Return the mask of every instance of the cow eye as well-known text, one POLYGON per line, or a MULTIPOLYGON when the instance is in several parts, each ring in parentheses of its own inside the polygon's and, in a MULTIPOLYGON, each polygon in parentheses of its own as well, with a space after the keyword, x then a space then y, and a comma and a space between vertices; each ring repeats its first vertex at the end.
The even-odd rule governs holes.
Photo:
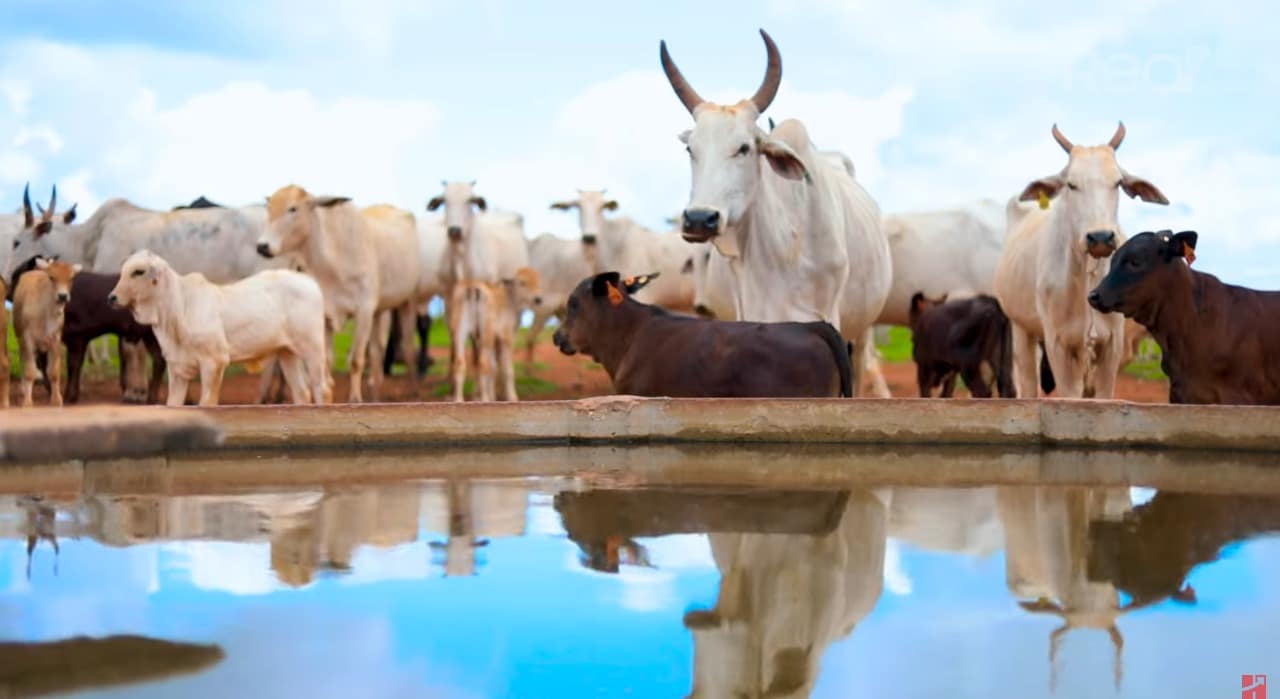
POLYGON ((750 145, 745 143, 740 146, 736 152, 736 156, 744 156, 750 153, 750 145))
POLYGON ((1141 261, 1137 258, 1131 258, 1126 261, 1127 266, 1131 269, 1136 269, 1141 267, 1141 261))
POLYGON ((134 278, 142 276, 145 272, 145 270, 139 269, 132 271, 131 277, 135 277, 134 278))
POLYGON ((19 247, 21 241, 15 240, 14 239, 12 247, 15 249, 19 247))
POLYGON ((1079 189, 1078 186, 1073 183, 1068 182, 1067 185, 1069 189, 1073 191, 1077 191, 1079 189))

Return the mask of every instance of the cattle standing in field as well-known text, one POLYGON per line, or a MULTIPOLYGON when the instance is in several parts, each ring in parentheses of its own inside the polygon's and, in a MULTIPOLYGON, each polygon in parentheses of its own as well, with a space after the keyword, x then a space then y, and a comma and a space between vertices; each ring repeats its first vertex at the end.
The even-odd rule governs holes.
POLYGON ((224 371, 229 363, 275 357, 280 364, 295 403, 327 403, 331 400, 328 372, 324 301, 319 285, 309 276, 289 270, 267 270, 228 285, 215 285, 199 274, 178 275, 166 261, 145 249, 129 257, 123 265, 119 282, 108 297, 111 304, 129 309, 137 322, 151 326, 168 364, 169 387, 167 401, 169 406, 183 406, 190 381, 199 376, 201 387, 200 406, 217 405, 224 371))
POLYGON ((564 354, 585 353, 604 366, 617 393, 643 396, 700 397, 846 397, 852 394, 849 348, 830 324, 823 322, 789 322, 767 323, 705 320, 673 314, 630 298, 631 294, 649 281, 649 275, 625 280, 612 271, 582 281, 570 297, 565 322, 555 333, 555 342, 564 354))
POLYGON ((1276 322, 1280 317, 1280 292, 1257 291, 1221 282, 1217 277, 1190 269, 1198 237, 1195 232, 1146 232, 1132 238, 1114 254, 1108 274, 1089 295, 1089 303, 1099 312, 1125 315, 1147 328, 1162 350, 1162 367, 1170 380, 1170 403, 1270 405, 1280 404, 1280 330, 1276 322))
POLYGON ((1008 320, 993 297, 985 295, 959 300, 934 302, 917 292, 910 301, 910 324, 920 397, 931 397, 933 388, 942 385, 941 398, 952 397, 957 375, 961 377, 972 395, 977 398, 988 398, 992 396, 991 384, 995 384, 997 394, 1003 398, 1015 398, 1012 376, 1012 358, 1008 320))
POLYGON ((46 374, 49 384, 51 406, 63 405, 61 380, 62 366, 62 333, 65 307, 71 296, 72 279, 80 269, 80 265, 69 265, 63 262, 38 259, 33 270, 22 275, 16 285, 13 304, 14 327, 23 368, 21 389, 23 408, 33 405, 33 385, 39 373, 37 366, 37 352, 45 352, 48 357, 46 374))
MULTIPOLYGON (((415 363, 419 377, 424 376, 432 362, 429 353, 429 339, 431 320, 427 306, 434 297, 443 296, 447 291, 441 267, 449 246, 443 216, 430 217, 417 217, 417 231, 420 259, 420 274, 415 303, 419 306, 416 310, 416 329, 419 345, 415 363)), ((403 344, 400 339, 400 323, 391 323, 390 337, 384 361, 384 373, 390 375, 395 359, 396 344, 403 344)))
POLYGON ((464 402, 466 344, 469 338, 474 344, 478 355, 478 364, 476 393, 481 401, 496 401, 496 377, 501 372, 503 383, 503 400, 517 401, 513 358, 515 333, 520 309, 530 305, 538 292, 538 274, 530 268, 520 268, 513 277, 495 285, 476 281, 455 283, 450 300, 449 325, 457 331, 451 336, 453 363, 451 369, 455 402, 464 402))
POLYGON ((1119 191, 1151 203, 1168 204, 1166 197, 1151 182, 1123 171, 1115 157, 1126 133, 1122 123, 1107 144, 1090 147, 1073 145, 1054 125, 1052 135, 1070 158, 1062 172, 1032 181, 1017 198, 1021 201, 1039 201, 1042 208, 1029 211, 1011 210, 1009 235, 995 276, 995 294, 1011 322, 1016 386, 1020 398, 1037 396, 1037 344, 1042 340, 1059 395, 1069 398, 1092 397, 1111 399, 1123 351, 1123 319, 1091 310, 1084 299, 1105 274, 1105 260, 1123 241, 1117 219, 1119 191))
MULTIPOLYGON (((420 273, 417 236, 412 215, 387 205, 358 210, 348 198, 314 196, 294 184, 278 189, 267 201, 267 225, 255 246, 259 255, 269 258, 294 252, 323 291, 323 310, 326 321, 326 351, 332 353, 332 336, 351 318, 355 324, 349 359, 349 401, 362 402, 362 378, 373 335, 375 316, 380 309, 408 308, 399 318, 406 356, 412 356, 413 299, 420 273)), ((375 399, 381 380, 381 347, 379 342, 371 346, 378 348, 371 374, 375 399)))
POLYGON ((593 268, 573 281, 574 285, 585 276, 613 270, 626 274, 654 273, 655 280, 636 295, 638 301, 677 311, 691 311, 694 305, 693 255, 702 247, 685 241, 674 231, 663 234, 655 233, 627 217, 606 218, 604 214, 619 209, 618 201, 604 198, 605 191, 578 190, 577 198, 552 204, 553 209, 565 211, 576 209, 579 215, 580 229, 584 244, 594 245, 593 268))
POLYGON ((535 345, 547 321, 554 316, 563 322, 567 299, 580 280, 595 273, 587 250, 598 245, 595 241, 589 243, 584 239, 566 239, 550 234, 541 234, 529 244, 530 267, 537 272, 539 282, 538 291, 533 303, 533 321, 528 332, 526 351, 526 360, 532 362, 535 345))
MULTIPOLYGON (((683 77, 661 44, 662 65, 676 94, 694 118, 694 128, 680 136, 690 154, 692 170, 691 196, 682 216, 683 237, 690 242, 708 242, 727 258, 737 319, 751 321, 826 321, 834 324, 855 348, 853 388, 858 392, 865 367, 871 362, 871 328, 885 304, 891 280, 890 252, 875 202, 849 174, 814 147, 803 124, 795 119, 781 122, 772 134, 765 134, 755 122, 775 97, 781 78, 781 60, 773 40, 762 31, 769 58, 764 82, 753 97, 729 106, 704 101, 683 77)), ((877 393, 887 394, 887 387, 877 386, 877 393)))
MULTIPOLYGON (((165 370, 165 362, 160 348, 150 328, 136 322, 128 311, 112 307, 108 302, 108 295, 119 280, 119 274, 109 275, 81 271, 74 276, 71 286, 71 296, 65 306, 61 338, 67 352, 67 378, 63 396, 66 404, 78 403, 82 370, 91 341, 106 334, 115 334, 124 342, 143 343, 152 361, 151 380, 142 379, 141 383, 147 383, 146 403, 158 403, 160 399, 159 391, 165 370)), ((122 366, 119 378, 123 402, 138 402, 127 389, 126 370, 146 369, 144 361, 128 367, 122 366)), ((13 277, 15 281, 24 273, 36 269, 41 258, 37 257, 27 261, 15 269, 13 277)), ((48 356, 42 351, 37 359, 40 370, 47 371, 48 356)))

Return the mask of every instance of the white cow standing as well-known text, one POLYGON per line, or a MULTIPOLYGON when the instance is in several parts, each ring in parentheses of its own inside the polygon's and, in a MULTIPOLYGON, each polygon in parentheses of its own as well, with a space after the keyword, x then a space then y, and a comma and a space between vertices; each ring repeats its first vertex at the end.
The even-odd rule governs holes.
POLYGON ((627 276, 657 273, 656 279, 636 294, 637 301, 676 311, 692 311, 694 304, 693 256, 700 247, 684 240, 674 232, 659 234, 644 227, 628 217, 606 218, 604 212, 618 210, 618 201, 604 198, 605 190, 578 190, 577 198, 552 204, 552 209, 565 210, 578 209, 581 233, 584 241, 593 241, 596 248, 592 275, 613 270, 627 276))
POLYGON ((1168 204, 1168 200, 1151 182, 1123 171, 1114 156, 1126 133, 1122 123, 1107 144, 1091 147, 1074 145, 1054 126, 1051 133, 1070 158, 1062 172, 1032 181, 1017 198, 1021 201, 1039 201, 1043 207, 1031 210, 1011 205, 1007 242, 995 276, 995 295, 1011 321, 1015 381, 1019 398, 1039 395, 1037 345, 1042 339, 1060 396, 1113 398, 1116 378, 1124 350, 1124 318, 1118 314, 1102 314, 1089 307, 1085 298, 1107 273, 1107 258, 1123 241, 1117 218, 1119 191, 1151 203, 1168 204))
MULTIPOLYGON (((761 30, 769 56, 764 83, 752 98, 727 106, 704 101, 685 80, 667 53, 665 42, 661 45, 662 64, 674 91, 693 116, 695 127, 681 135, 691 156, 692 188, 689 205, 682 214, 683 237, 690 242, 709 242, 728 259, 737 319, 764 322, 825 320, 835 325, 854 346, 854 392, 859 392, 867 365, 873 362, 871 328, 884 307, 891 281, 891 260, 877 205, 848 172, 814 147, 803 124, 795 119, 782 122, 772 134, 765 134, 755 122, 775 97, 781 78, 781 60, 773 40, 761 30)), ((887 386, 877 386, 877 393, 887 396, 887 386)))
MULTIPOLYGON (((475 193, 473 182, 443 182, 444 192, 428 201, 427 210, 433 212, 443 207, 448 246, 442 259, 439 273, 448 299, 456 282, 481 282, 492 284, 514 278, 518 269, 529 266, 528 242, 524 235, 523 217, 516 213, 488 210, 487 200, 475 193)), ((504 383, 507 376, 514 375, 514 366, 502 366, 504 383)), ((456 328, 450 327, 451 339, 456 333, 456 328)), ((450 367, 455 363, 451 348, 450 367)), ((516 318, 523 309, 517 309, 516 318)))
MULTIPOLYGON (((332 335, 350 319, 356 321, 349 359, 349 401, 362 402, 362 378, 377 311, 401 308, 402 342, 409 344, 404 355, 412 356, 413 303, 420 274, 417 234, 412 214, 383 204, 359 211, 346 197, 315 197, 296 185, 288 185, 270 195, 267 206, 267 224, 255 247, 259 255, 270 258, 284 254, 297 254, 323 291, 328 352, 332 352, 332 335)), ((373 394, 376 399, 382 375, 380 362, 375 361, 371 371, 373 394)))
POLYGON ((584 239, 566 239, 549 233, 545 233, 532 240, 529 246, 530 266, 537 272, 539 280, 539 291, 533 303, 533 318, 526 344, 526 360, 532 363, 534 348, 539 336, 549 319, 554 316, 563 321, 567 301, 574 288, 583 280, 594 273, 593 261, 595 241, 588 242, 584 239))

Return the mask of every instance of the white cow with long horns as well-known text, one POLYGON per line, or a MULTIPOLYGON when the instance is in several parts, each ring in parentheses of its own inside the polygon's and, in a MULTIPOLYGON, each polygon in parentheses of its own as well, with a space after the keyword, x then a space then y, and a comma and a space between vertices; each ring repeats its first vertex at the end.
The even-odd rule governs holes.
POLYGON ((825 320, 835 325, 854 346, 854 391, 858 392, 872 349, 870 328, 880 314, 890 289, 891 261, 878 206, 848 172, 814 147, 802 122, 792 119, 781 122, 771 134, 762 130, 756 122, 775 97, 781 80, 781 59, 774 41, 761 29, 769 58, 764 81, 753 97, 728 106, 703 100, 679 72, 662 41, 660 51, 662 66, 676 94, 694 118, 694 127, 680 135, 691 157, 692 181, 690 200, 681 217, 683 235, 689 242, 708 242, 727 258, 737 319, 760 322, 825 320))
POLYGON ((1032 181, 1016 199, 1020 201, 1040 201, 1040 207, 1029 211, 1010 203, 1005 248, 996 269, 994 289, 1001 306, 1011 320, 1015 382, 1019 398, 1036 398, 1039 389, 1037 347, 1042 339, 1057 386, 1057 394, 1066 398, 1094 397, 1111 399, 1124 349, 1124 318, 1118 314, 1101 314, 1087 305, 1086 297, 1108 271, 1108 258, 1124 240, 1118 223, 1119 190, 1149 203, 1165 204, 1169 202, 1155 185, 1122 169, 1115 158, 1126 132, 1122 122, 1108 143, 1097 146, 1075 146, 1053 125, 1053 137, 1070 158, 1062 172, 1032 181))

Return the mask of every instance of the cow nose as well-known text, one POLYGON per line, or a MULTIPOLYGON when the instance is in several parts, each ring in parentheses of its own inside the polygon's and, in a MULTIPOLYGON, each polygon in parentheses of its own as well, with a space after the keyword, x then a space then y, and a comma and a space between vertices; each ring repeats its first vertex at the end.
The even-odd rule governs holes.
POLYGON ((682 215, 682 228, 685 233, 698 234, 705 236, 715 235, 718 231, 720 219, 719 211, 711 209, 686 209, 682 215))
POLYGON ((1102 310, 1101 301, 1101 296, 1098 290, 1095 289, 1088 294, 1087 300, 1090 306, 1098 310, 1102 310))
POLYGON ((261 242, 256 245, 256 250, 259 255, 265 258, 272 258, 273 256, 269 244, 265 242, 261 242))
POLYGON ((710 308, 703 304, 697 304, 694 309, 696 314, 701 317, 711 319, 715 319, 715 314, 710 309, 710 308))
POLYGON ((597 242, 597 238, 596 234, 584 234, 582 237, 582 243, 586 245, 595 245, 597 242))
POLYGON ((1116 233, 1113 231, 1094 231, 1086 234, 1086 240, 1091 245, 1098 245, 1114 247, 1116 242, 1116 233))
POLYGON ((69 294, 65 292, 60 292, 56 295, 56 299, 59 304, 64 304, 69 301, 69 294))
POLYGON ((543 301, 541 296, 535 296, 533 300, 534 305, 538 305, 538 306, 542 305, 543 301))
POLYGON ((118 299, 116 294, 113 293, 108 296, 108 302, 110 306, 114 307, 118 307, 118 299))
POLYGON ((457 226, 451 226, 447 228, 447 233, 450 240, 455 241, 460 241, 462 238, 462 231, 461 227, 457 226))

